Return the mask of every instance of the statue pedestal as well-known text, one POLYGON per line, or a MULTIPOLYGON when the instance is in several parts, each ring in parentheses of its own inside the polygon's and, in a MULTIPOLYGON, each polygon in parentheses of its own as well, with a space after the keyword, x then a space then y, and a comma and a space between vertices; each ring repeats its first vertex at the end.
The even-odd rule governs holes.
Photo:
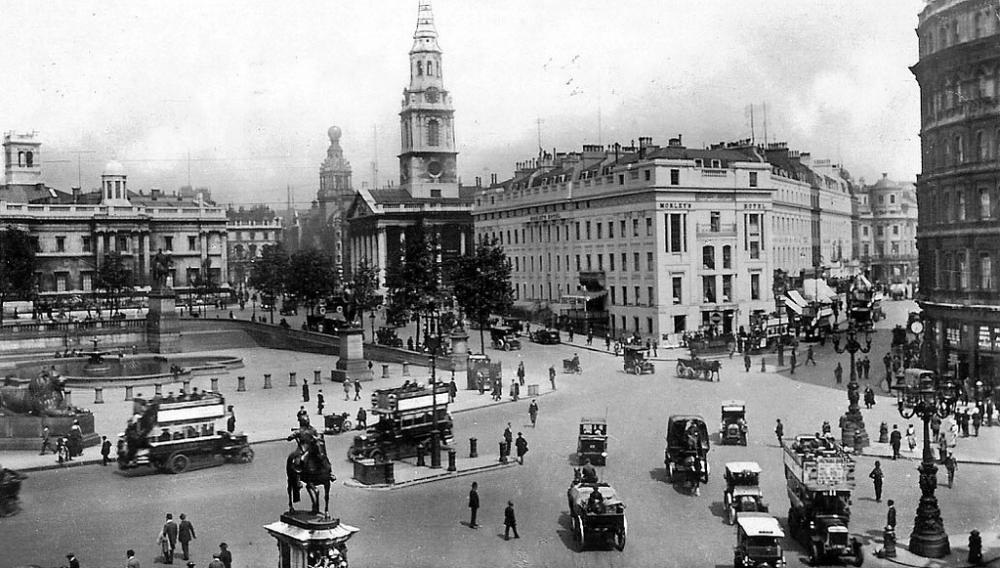
POLYGON ((306 568, 324 566, 346 568, 348 564, 346 541, 360 529, 352 526, 341 524, 339 519, 327 518, 302 511, 282 514, 279 521, 264 526, 270 535, 276 538, 279 554, 278 568, 306 568))
POLYGON ((178 353, 180 349, 180 338, 178 317, 176 313, 176 294, 171 290, 158 290, 150 292, 148 299, 149 308, 146 320, 147 344, 150 351, 159 354, 178 353))
POLYGON ((860 410, 850 409, 840 419, 839 425, 841 429, 841 444, 846 447, 857 447, 864 448, 869 447, 870 442, 860 410), (855 439, 860 437, 860 440, 855 439))
POLYGON ((454 372, 467 372, 469 359, 468 348, 468 341, 469 337, 467 332, 463 331, 453 331, 450 337, 452 346, 451 358, 454 372))
POLYGON ((348 379, 352 381, 370 381, 374 378, 373 373, 368 367, 368 362, 364 359, 363 344, 363 330, 359 328, 344 328, 339 331, 340 349, 339 358, 332 373, 332 381, 343 382, 348 379))

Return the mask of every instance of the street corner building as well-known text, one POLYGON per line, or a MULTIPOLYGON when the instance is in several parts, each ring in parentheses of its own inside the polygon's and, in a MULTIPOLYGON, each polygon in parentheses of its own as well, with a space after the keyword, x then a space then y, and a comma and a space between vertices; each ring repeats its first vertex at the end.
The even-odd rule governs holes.
POLYGON ((919 221, 917 236, 921 286, 917 299, 923 311, 925 355, 939 373, 955 373, 958 379, 973 382, 980 379, 991 387, 1000 384, 1000 295, 997 290, 997 276, 993 261, 1000 253, 1000 228, 998 206, 1000 199, 1000 21, 996 18, 995 4, 981 1, 936 0, 928 3, 918 17, 919 60, 911 69, 921 89, 921 120, 922 170, 917 182, 919 221))

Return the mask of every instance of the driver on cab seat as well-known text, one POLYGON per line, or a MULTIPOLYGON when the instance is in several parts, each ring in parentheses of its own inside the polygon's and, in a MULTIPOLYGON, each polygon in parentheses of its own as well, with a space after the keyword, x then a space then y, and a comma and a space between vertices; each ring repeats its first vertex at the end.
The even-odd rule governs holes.
POLYGON ((587 506, 587 511, 598 513, 603 513, 605 509, 604 497, 599 490, 598 487, 594 487, 588 499, 587 506))
POLYGON ((577 368, 579 367, 579 358, 578 354, 574 354, 572 361, 573 366, 577 368))
POLYGON ((584 464, 581 471, 582 475, 582 483, 598 483, 598 478, 596 470, 589 460, 584 460, 584 464))

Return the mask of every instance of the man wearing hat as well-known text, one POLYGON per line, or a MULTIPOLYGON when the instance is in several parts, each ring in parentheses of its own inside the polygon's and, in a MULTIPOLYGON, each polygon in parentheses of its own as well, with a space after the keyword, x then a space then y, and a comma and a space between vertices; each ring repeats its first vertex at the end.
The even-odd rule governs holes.
POLYGON ((208 568, 225 568, 224 563, 219 559, 220 553, 213 553, 213 560, 209 563, 208 568))
POLYGON ((221 560, 225 568, 231 568, 232 562, 232 555, 228 548, 227 544, 224 542, 219 544, 220 551, 218 554, 219 559, 221 560))
POLYGON ((78 559, 76 558, 74 554, 71 553, 66 555, 68 563, 68 568, 80 568, 80 564, 78 559))

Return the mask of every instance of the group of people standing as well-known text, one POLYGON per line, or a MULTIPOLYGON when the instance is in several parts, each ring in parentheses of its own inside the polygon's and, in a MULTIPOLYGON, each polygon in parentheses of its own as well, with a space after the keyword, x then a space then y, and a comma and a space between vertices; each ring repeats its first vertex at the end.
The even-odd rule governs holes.
MULTIPOLYGON (((181 514, 179 523, 175 522, 171 513, 167 513, 165 522, 157 538, 162 554, 162 563, 167 564, 173 564, 175 556, 175 549, 179 542, 181 546, 182 557, 188 568, 195 568, 195 563, 191 561, 190 545, 193 540, 197 538, 193 524, 187 519, 186 514, 181 514)), ((232 562, 232 555, 224 541, 219 546, 219 551, 214 553, 212 561, 208 564, 208 568, 231 568, 232 562)), ((139 562, 135 558, 134 550, 129 550, 127 554, 128 560, 125 568, 139 568, 139 562)))

